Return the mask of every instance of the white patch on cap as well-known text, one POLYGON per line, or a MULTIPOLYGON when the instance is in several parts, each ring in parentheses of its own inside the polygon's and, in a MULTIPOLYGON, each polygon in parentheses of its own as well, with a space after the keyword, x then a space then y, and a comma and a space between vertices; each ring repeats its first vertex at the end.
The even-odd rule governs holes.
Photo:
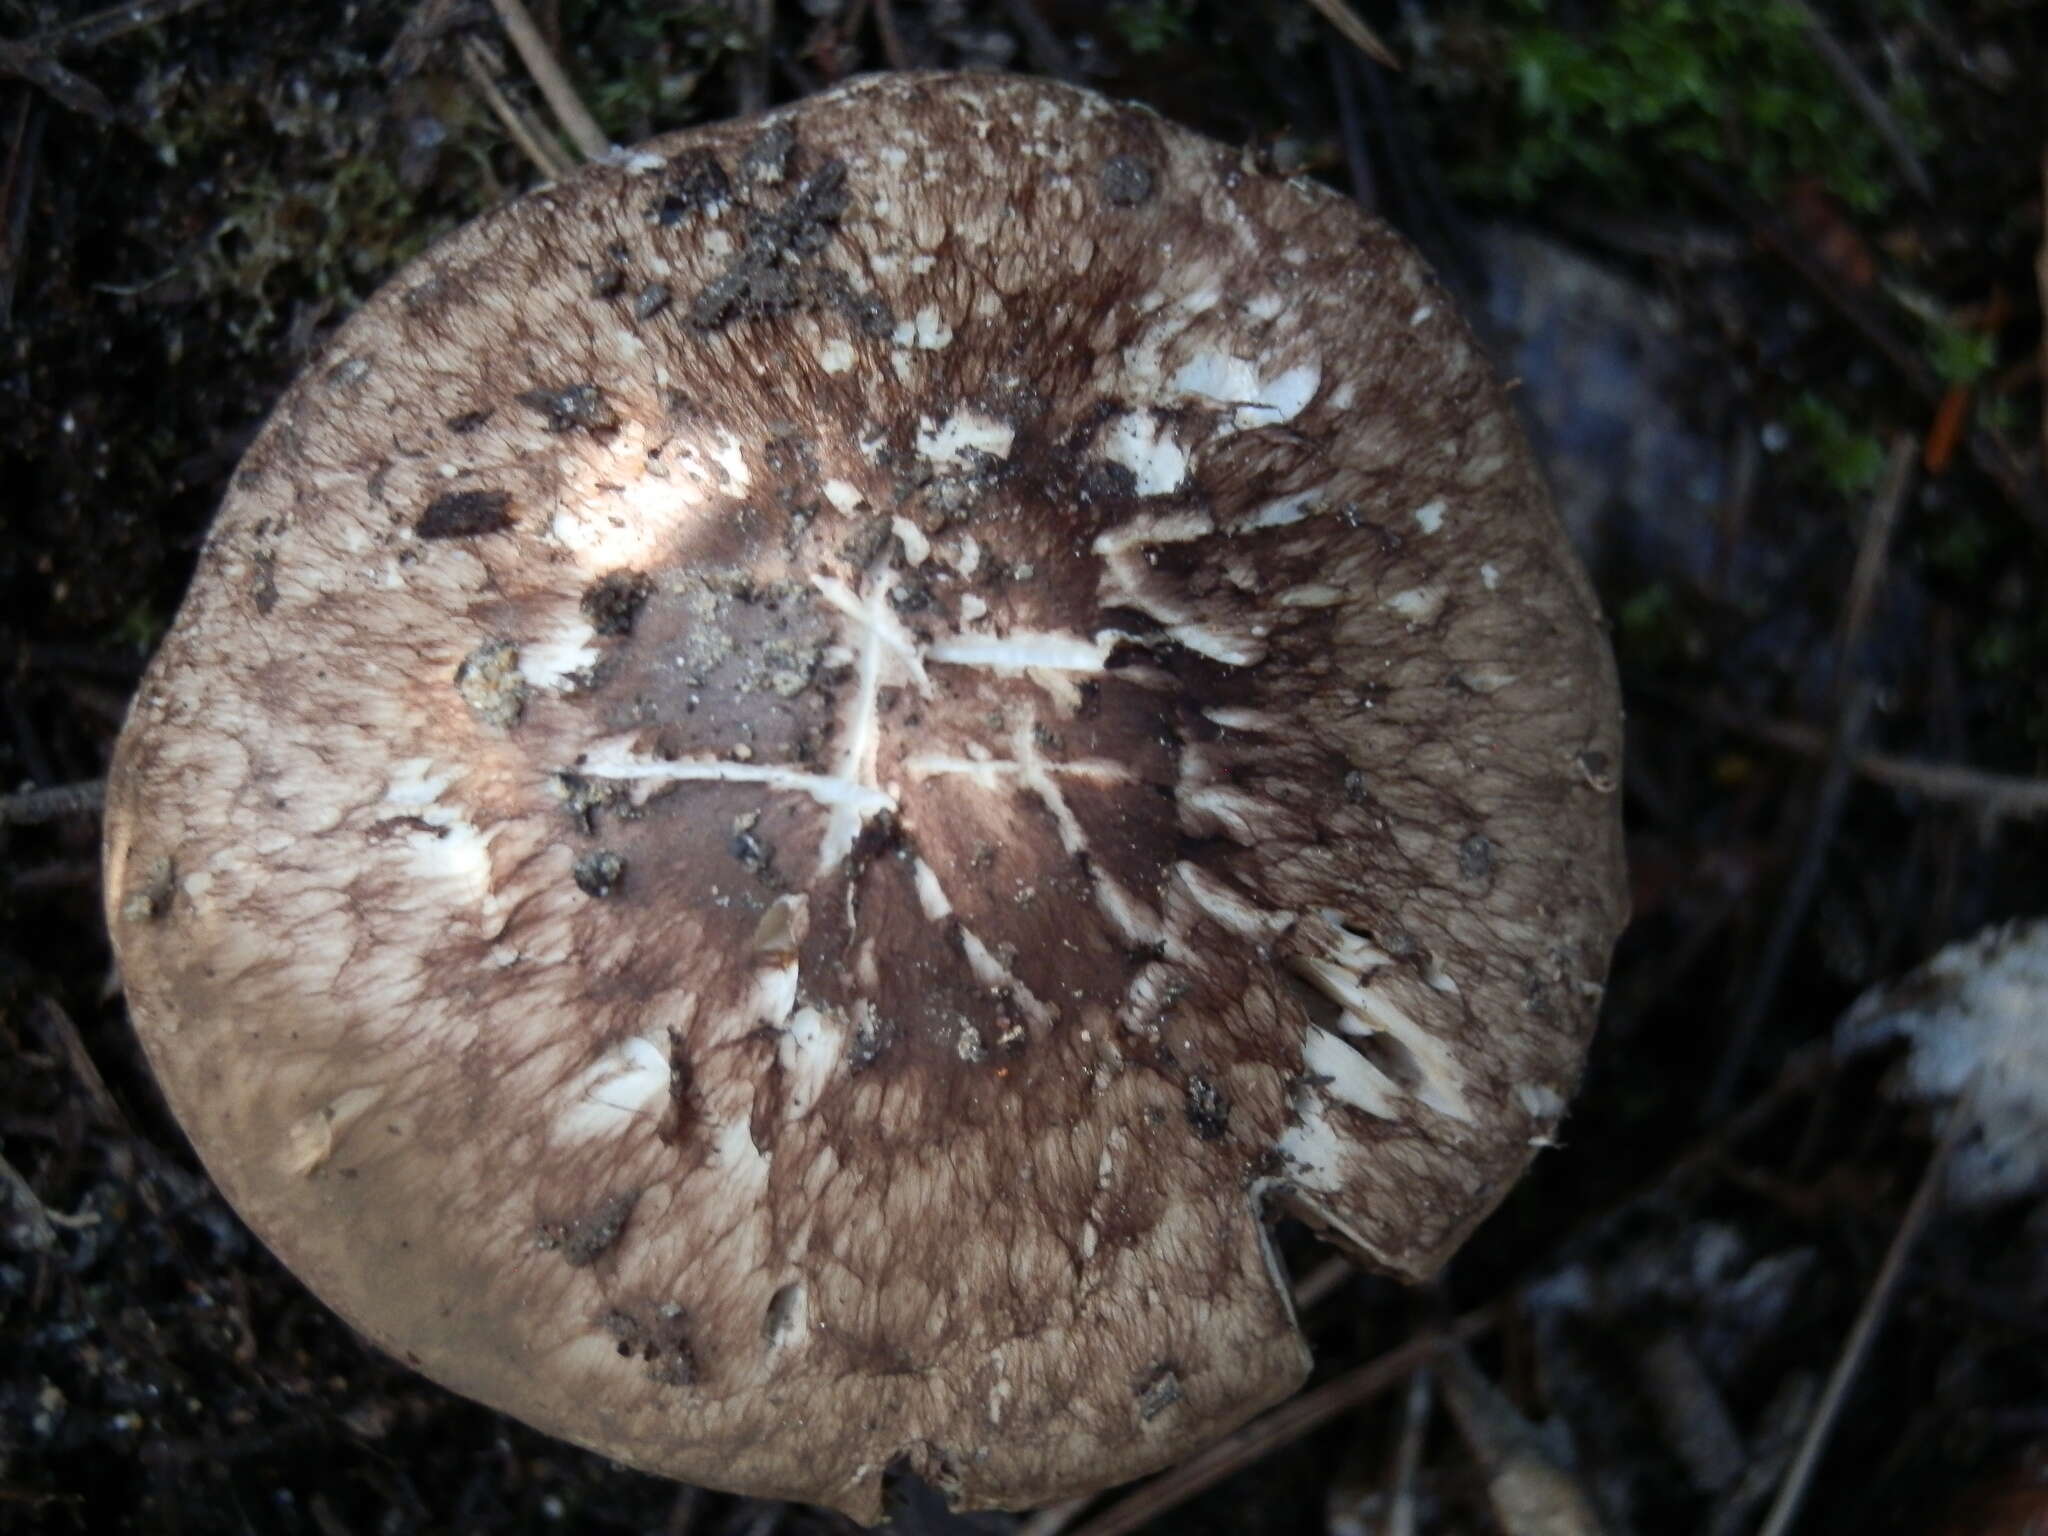
POLYGON ((1565 1108, 1565 1101, 1557 1091, 1546 1085, 1524 1082, 1516 1085, 1514 1091, 1517 1102, 1533 1119, 1552 1120, 1561 1115, 1565 1108))
POLYGON ((312 1173, 331 1158, 337 1136, 381 1098, 385 1090, 381 1087, 361 1086, 344 1092, 319 1109, 294 1121, 287 1131, 285 1161, 288 1172, 302 1176, 312 1173))
POLYGON ((714 1198, 719 1208, 740 1209, 751 1208, 766 1189, 771 1159, 754 1144, 748 1119, 742 1116, 719 1125, 713 1133, 711 1165, 720 1186, 714 1198))
POLYGON ((1203 612, 1203 605, 1174 593, 1156 576, 1142 548, 1124 548, 1106 557, 1098 592, 1099 600, 1107 606, 1132 607, 1158 621, 1175 641, 1193 651, 1232 666, 1251 666, 1266 654, 1259 626, 1219 622, 1216 616, 1203 612))
POLYGON ((641 1118, 665 1112, 671 1092, 671 1067, 666 1051, 652 1039, 634 1036, 615 1042, 569 1085, 568 1104, 552 1125, 557 1140, 580 1141, 621 1133, 641 1118))
POLYGON ((725 473, 733 490, 744 491, 751 486, 751 477, 738 439, 727 433, 720 433, 718 446, 709 456, 725 473))
POLYGON ((1416 326, 1422 324, 1432 317, 1435 312, 1435 306, 1431 304, 1422 304, 1413 311, 1410 317, 1410 326, 1416 326))
POLYGON ((1421 1080, 1414 1095, 1420 1102, 1453 1119, 1470 1123, 1473 1117, 1462 1090, 1463 1076, 1452 1053, 1436 1036, 1423 1028, 1392 996, 1389 987, 1376 984, 1353 967, 1320 955, 1297 955, 1290 958, 1291 967, 1342 1011, 1338 1028, 1351 1035, 1385 1034, 1415 1062, 1421 1080))
POLYGON ((844 1056, 845 1032, 838 1022, 815 1008, 797 1009, 777 1039, 777 1065, 782 1069, 786 1119, 799 1119, 816 1104, 844 1056))
POLYGON ((1197 907, 1220 925, 1239 936, 1259 942, 1267 942, 1285 933, 1296 921, 1296 913, 1270 910, 1258 904, 1254 899, 1189 861, 1175 864, 1174 872, 1182 887, 1197 907))
POLYGON ((601 658, 595 630, 587 623, 578 619, 569 621, 549 635, 536 640, 521 640, 517 652, 517 671, 529 686, 552 691, 566 691, 578 685, 601 658))
POLYGON ((1276 600, 1280 606, 1288 608, 1325 608, 1335 606, 1343 602, 1347 595, 1343 589, 1323 583, 1314 583, 1288 589, 1280 593, 1276 600))
POLYGON ((999 459, 1007 459, 1014 445, 1015 427, 983 413, 964 409, 952 413, 943 424, 934 425, 930 418, 921 418, 916 437, 916 450, 921 456, 938 464, 959 466, 967 462, 970 453, 987 455, 999 459))
POLYGON ((1126 638, 1121 632, 1105 629, 1092 638, 1045 632, 1014 631, 1004 636, 961 635, 933 642, 924 654, 933 663, 979 667, 1000 673, 1037 669, 1094 673, 1102 672, 1117 644, 1126 638))
POLYGON ((1321 380, 1320 366, 1314 363, 1301 364, 1266 379, 1255 362, 1216 351, 1201 351, 1177 368, 1168 385, 1174 392, 1234 407, 1233 424, 1238 431, 1289 423, 1311 404, 1321 380))
POLYGON ((936 874, 924 860, 920 858, 913 861, 913 878, 921 909, 928 921, 939 922, 952 915, 952 906, 936 874))
POLYGON ((1329 1079, 1325 1089, 1331 1096, 1377 1118, 1396 1118, 1401 1092, 1399 1086, 1355 1048, 1331 1032, 1313 1025, 1307 1027, 1304 1049, 1304 1069, 1318 1077, 1329 1079))
POLYGON ((1497 590, 1500 582, 1500 574, 1498 568, 1490 563, 1481 564, 1480 573, 1482 584, 1487 591, 1497 590))
POLYGON ((838 374, 846 371, 852 367, 856 354, 850 343, 842 338, 831 338, 821 343, 815 352, 821 369, 828 374, 838 374))
POLYGON ((1424 586, 1402 591, 1387 599, 1385 606, 1412 624, 1423 624, 1433 619, 1441 609, 1445 593, 1439 588, 1424 586))
POLYGON ((1135 489, 1138 495, 1166 495, 1179 489, 1187 479, 1189 455, 1174 442, 1160 418, 1150 411, 1126 413, 1112 420, 1101 439, 1104 458, 1129 470, 1135 478, 1135 489))
POLYGON ((865 503, 866 499, 858 487, 849 482, 834 478, 827 478, 821 488, 826 499, 841 513, 850 513, 865 503))
POLYGON ((498 829, 481 830, 458 808, 441 803, 442 794, 459 776, 454 772, 438 772, 429 758, 404 759, 395 764, 380 809, 396 814, 375 816, 378 827, 397 834, 409 857, 409 871, 415 879, 448 881, 463 886, 469 898, 484 903, 486 918, 496 915, 489 909, 494 882, 488 847, 498 829))
POLYGON ((1165 513, 1140 515, 1098 534, 1091 546, 1095 555, 1108 556, 1147 545, 1193 541, 1215 533, 1215 525, 1207 513, 1196 510, 1183 510, 1165 513))
POLYGON ((913 566, 921 565, 930 555, 931 549, 929 540, 920 528, 907 518, 897 514, 891 518, 891 528, 903 551, 906 561, 913 566))
POLYGON ((1446 503, 1440 498, 1436 498, 1415 509, 1413 516, 1418 526, 1424 534, 1434 534, 1441 529, 1447 509, 1446 503))
POLYGON ((1314 488, 1268 502, 1237 521, 1233 526, 1239 532, 1293 525, 1320 511, 1325 492, 1320 488, 1314 488))

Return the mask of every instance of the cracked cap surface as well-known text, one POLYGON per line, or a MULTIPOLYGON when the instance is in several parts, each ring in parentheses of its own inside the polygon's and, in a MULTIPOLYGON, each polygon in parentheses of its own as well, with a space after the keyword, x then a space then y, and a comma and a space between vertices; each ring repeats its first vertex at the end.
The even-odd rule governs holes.
POLYGON ((1412 250, 1348 202, 1137 111, 1049 83, 980 75, 870 78, 770 115, 662 138, 480 220, 418 260, 344 326, 249 450, 121 740, 109 795, 106 891, 132 1014, 173 1105, 223 1190, 286 1262, 365 1334, 449 1386, 629 1463, 712 1485, 878 1513, 884 1469, 906 1464, 967 1506, 1041 1503, 1162 1466, 1294 1389, 1308 1366, 1264 1220, 1289 1210, 1395 1275, 1429 1274, 1503 1193, 1564 1110, 1622 911, 1617 688, 1596 611, 1496 381, 1412 250))

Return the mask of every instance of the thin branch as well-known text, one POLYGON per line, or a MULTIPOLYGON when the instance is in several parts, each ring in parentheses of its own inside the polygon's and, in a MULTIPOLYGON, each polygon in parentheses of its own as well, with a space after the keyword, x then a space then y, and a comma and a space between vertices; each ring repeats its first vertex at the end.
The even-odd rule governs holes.
POLYGON ((465 38, 460 52, 465 73, 507 132, 546 178, 556 181, 574 170, 574 161, 553 137, 509 98, 497 83, 482 45, 473 38, 465 38))
POLYGON ((1401 68, 1400 60, 1344 0, 1310 0, 1311 5, 1326 18, 1343 37, 1367 57, 1386 68, 1397 70, 1401 68))
POLYGON ((1070 83, 1079 82, 1080 74, 1070 54, 1040 14, 1035 0, 1004 0, 1004 9, 1023 40, 1027 55, 1042 72, 1070 83))
POLYGON ((1807 0, 1785 0, 1789 7, 1801 17, 1813 46, 1878 134, 1917 193, 1929 199, 1934 194, 1931 179, 1921 158, 1888 106, 1807 0))
POLYGON ((587 160, 598 160, 609 153, 612 144, 592 117, 520 0, 492 0, 493 6, 506 33, 567 136, 587 160))
POLYGON ((63 66, 53 57, 30 44, 0 40, 0 75, 10 75, 38 88, 69 110, 103 123, 115 122, 117 114, 103 93, 92 83, 63 66))
POLYGON ((1724 1113, 1741 1081, 1762 1022, 1775 1003, 1794 942, 1805 925, 1836 832, 1875 693, 1874 686, 1860 674, 1856 657, 1888 563, 1892 537, 1913 482, 1915 444, 1903 433, 1894 441, 1885 479, 1866 520, 1834 648, 1836 690, 1828 750, 1823 771, 1805 816, 1805 829, 1790 876, 1705 1102, 1709 1119, 1724 1113))
POLYGON ((1340 1415, 1399 1385, 1416 1369, 1432 1361, 1450 1345, 1467 1343, 1496 1327, 1506 1304, 1498 1301, 1459 1317, 1446 1332, 1423 1334, 1279 1406, 1184 1463, 1147 1482, 1075 1531, 1073 1536, 1124 1536, 1284 1445, 1292 1443, 1340 1415))
POLYGON ((768 107, 773 41, 774 0, 751 0, 751 15, 746 24, 750 37, 750 47, 736 62, 738 108, 741 116, 755 115, 768 107))
POLYGON ((913 68, 895 17, 892 0, 874 0, 875 19, 884 54, 890 69, 904 71, 913 68))
MULTIPOLYGON (((1780 220, 1701 164, 1689 163, 1685 170, 1699 187, 1746 223, 1759 242, 1775 253, 1878 352, 1930 406, 1938 405, 1948 387, 1916 350, 1871 303, 1837 277, 1804 240, 1780 220)), ((2003 441, 1980 427, 1970 432, 1966 442, 1972 460, 2036 529, 2048 533, 2048 505, 2038 473, 2031 478, 2003 441)))
POLYGON ((97 815, 104 805, 105 780, 92 780, 77 783, 26 790, 0 797, 0 825, 21 825, 40 824, 76 816, 97 815))
POLYGON ((1938 1205, 1944 1173, 1966 1117, 1954 1115, 1928 1162, 1919 1184, 1893 1238, 1872 1287, 1846 1341, 1796 1457, 1758 1536, 1787 1536, 1850 1389, 1889 1310, 1910 1251, 1938 1205))
MULTIPOLYGON (((2048 779, 2000 774, 1963 766, 1876 752, 1863 752, 1852 757, 1852 770, 1867 780, 1938 801, 1973 806, 1989 821, 2048 816, 2048 779)), ((1712 700, 1695 699, 1691 706, 1720 726, 1792 752, 1811 757, 1825 755, 1828 746, 1827 733, 1803 722, 1756 719, 1712 700)))
POLYGON ((199 8, 213 0, 130 0, 44 32, 32 39, 31 46, 44 53, 83 52, 133 32, 145 29, 199 8))

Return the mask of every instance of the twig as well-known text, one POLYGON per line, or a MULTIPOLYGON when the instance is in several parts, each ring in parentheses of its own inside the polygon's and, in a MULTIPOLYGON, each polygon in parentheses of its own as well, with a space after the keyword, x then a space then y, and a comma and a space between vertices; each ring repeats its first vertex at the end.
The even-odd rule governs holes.
MULTIPOLYGON (((1865 752, 1854 755, 1851 769, 1864 779, 1940 801, 1976 805, 1987 820, 2026 819, 2048 815, 2048 779, 1999 774, 1967 767, 1877 752, 1865 752)), ((1760 720, 1713 702, 1701 700, 1695 706, 1719 725, 1806 757, 1823 755, 1827 749, 1827 733, 1803 722, 1760 720)))
POLYGON ((1894 439, 1885 476, 1861 534, 1857 555, 1836 635, 1836 704, 1838 711, 1856 666, 1855 651, 1860 644, 1889 560, 1894 531, 1914 483, 1915 446, 1911 438, 1902 434, 1894 439))
POLYGON ((98 814, 104 804, 105 780, 92 780, 77 783, 26 790, 0 797, 0 825, 28 825, 45 823, 70 817, 98 814))
POLYGON ((891 69, 901 71, 913 68, 895 17, 892 0, 874 0, 875 20, 886 60, 891 69))
MULTIPOLYGON (((1759 242, 1776 253, 1871 346, 1881 353, 1912 389, 1931 406, 1939 404, 1948 387, 1908 341, 1898 333, 1878 311, 1847 284, 1842 283, 1795 232, 1702 165, 1690 162, 1685 168, 1695 183, 1746 223, 1759 242)), ((1966 442, 1973 462, 2038 530, 2048 533, 2048 497, 2042 496, 2040 476, 2031 479, 2002 442, 1981 428, 1971 431, 1966 442)))
POLYGON ((115 121, 117 115, 112 105, 97 87, 57 62, 55 58, 31 45, 0 39, 0 75, 10 75, 38 88, 67 109, 104 123, 115 121))
POLYGON ((581 100, 552 51, 541 36, 521 0, 492 0, 492 4, 504 29, 565 133, 587 160, 599 160, 611 150, 611 144, 581 100))
POLYGON ((1389 1506, 1382 1528, 1383 1536, 1415 1536, 1419 1520, 1415 1487, 1434 1400, 1434 1371, 1424 1366, 1411 1374, 1403 1407, 1403 1427, 1396 1446, 1389 1478, 1389 1506))
POLYGON ((1256 1419, 1188 1461, 1147 1482, 1075 1531, 1073 1536, 1124 1536, 1276 1449, 1299 1439, 1332 1419, 1395 1387, 1417 1368, 1435 1359, 1448 1345, 1468 1343, 1496 1326, 1507 1303, 1497 1302, 1460 1316, 1445 1332, 1419 1335, 1373 1360, 1344 1373, 1256 1419))
POLYGON ((31 45, 41 52, 56 53, 87 51, 132 32, 148 28, 213 2, 209 0, 128 0, 40 34, 31 40, 31 45))
POLYGON ((1839 1356, 1805 1436, 1758 1536, 1783 1536, 1789 1531, 1850 1389, 1889 1310, 1910 1251, 1938 1204, 1946 1166, 1967 1117, 1954 1115, 1927 1163, 1919 1184, 1891 1242, 1877 1276, 1839 1356))
POLYGON ((1035 0, 1004 0, 1004 9, 1023 40, 1027 55, 1042 72, 1070 83, 1078 81, 1080 74, 1067 50, 1039 13, 1035 0))
POLYGON ((747 24, 751 46, 736 62, 736 90, 739 113, 744 116, 763 112, 768 106, 773 40, 774 0, 751 0, 751 16, 747 24))
POLYGON ((1377 212, 1378 201, 1371 161, 1368 151, 1354 74, 1355 62, 1347 53, 1334 48, 1329 51, 1340 134, 1354 200, 1368 212, 1377 212))
POLYGON ((1463 1349, 1451 1348, 1441 1356, 1444 1397, 1452 1419, 1485 1480, 1488 1501, 1499 1527, 1509 1536, 1599 1536, 1599 1520, 1580 1481, 1557 1459, 1540 1435, 1500 1389, 1477 1369, 1463 1349))
POLYGON ((1706 1100, 1707 1117, 1718 1118, 1727 1108, 1745 1070, 1759 1028, 1775 1002, 1792 946, 1804 925, 1835 833, 1875 692, 1874 685, 1858 674, 1857 653, 1889 558, 1892 536, 1914 478, 1915 444, 1903 433, 1894 441, 1885 478, 1865 524, 1834 647, 1836 686, 1829 749, 1821 777, 1805 819, 1805 829, 1789 881, 1706 1100))
POLYGON ((1037 1510, 1022 1522, 1017 1531, 1017 1536, 1061 1536, 1095 1499, 1097 1495, 1083 1495, 1037 1510))
POLYGON ((12 303, 19 284, 33 191, 47 111, 43 101, 33 92, 23 91, 20 96, 0 176, 0 331, 11 327, 12 303))
POLYGON ((1924 197, 1932 197, 1932 182, 1919 155, 1878 92, 1858 68, 1853 59, 1806 0, 1787 0, 1788 7, 1801 17, 1814 48, 1870 122, 1917 193, 1924 197))
POLYGON ((529 117, 498 85, 483 47, 473 38, 464 38, 461 49, 462 64, 468 77, 507 132, 546 178, 556 181, 574 170, 574 161, 544 128, 529 117))
POLYGON ((1314 8, 1323 15, 1342 36, 1367 57, 1387 68, 1397 70, 1401 68, 1399 59, 1344 0, 1309 0, 1314 8))
POLYGON ((1297 1315, 1304 1315, 1327 1300, 1359 1273, 1350 1260, 1339 1254, 1330 1254, 1294 1285, 1292 1301, 1297 1315))

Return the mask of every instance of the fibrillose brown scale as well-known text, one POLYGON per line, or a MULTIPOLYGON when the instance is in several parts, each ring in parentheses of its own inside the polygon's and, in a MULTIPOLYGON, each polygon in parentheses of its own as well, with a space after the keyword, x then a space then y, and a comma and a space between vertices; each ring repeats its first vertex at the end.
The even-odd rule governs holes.
POLYGON ((1616 691, 1596 612, 1497 386, 1443 296, 1401 241, 1325 190, 1262 175, 1240 154, 1073 89, 992 75, 858 81, 759 121, 692 130, 588 168, 452 237, 348 322, 252 447, 121 743, 107 820, 109 910, 138 1031, 208 1167, 261 1236, 358 1328, 446 1384, 625 1461, 700 1482, 878 1514, 884 1470, 908 1465, 966 1506, 1045 1502, 1157 1468, 1293 1390, 1308 1365, 1265 1223, 1293 1211, 1377 1268, 1427 1275, 1494 1203, 1563 1113, 1622 906, 1616 795, 1583 761, 1620 761, 1616 691))

